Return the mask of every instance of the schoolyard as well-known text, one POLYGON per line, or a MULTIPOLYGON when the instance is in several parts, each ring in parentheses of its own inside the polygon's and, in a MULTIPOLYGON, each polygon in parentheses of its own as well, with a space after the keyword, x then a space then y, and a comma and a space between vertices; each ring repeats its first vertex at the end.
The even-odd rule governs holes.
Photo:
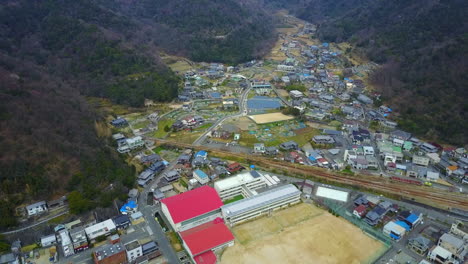
POLYGON ((226 249, 220 258, 220 263, 224 264, 233 263, 292 263, 370 263, 386 249, 382 243, 365 234, 361 230, 342 218, 336 217, 321 209, 309 204, 302 203, 287 209, 274 212, 271 216, 267 216, 232 227, 235 238, 235 245, 226 249))

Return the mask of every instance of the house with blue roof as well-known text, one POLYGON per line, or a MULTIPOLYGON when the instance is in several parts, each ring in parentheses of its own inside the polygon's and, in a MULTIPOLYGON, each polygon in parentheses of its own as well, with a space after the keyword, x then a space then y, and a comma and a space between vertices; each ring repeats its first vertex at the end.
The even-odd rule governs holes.
POLYGON ((195 157, 202 157, 206 159, 208 154, 207 153, 206 151, 202 150, 198 151, 195 155, 195 157))
POLYGON ((422 215, 417 213, 412 212, 409 216, 407 216, 404 220, 410 227, 412 229, 418 224, 420 223, 422 219, 422 215))
POLYGON ((134 200, 130 200, 120 208, 120 213, 125 215, 127 214, 131 214, 136 212, 138 208, 138 205, 136 201, 134 200))
POLYGON ((203 185, 204 184, 208 183, 210 179, 209 178, 207 174, 199 169, 198 169, 194 171, 193 172, 193 176, 199 183, 203 185))
POLYGON ((405 228, 406 231, 410 231, 411 229, 411 228, 405 221, 401 221, 402 220, 394 222, 398 225, 399 225, 404 228, 405 228))

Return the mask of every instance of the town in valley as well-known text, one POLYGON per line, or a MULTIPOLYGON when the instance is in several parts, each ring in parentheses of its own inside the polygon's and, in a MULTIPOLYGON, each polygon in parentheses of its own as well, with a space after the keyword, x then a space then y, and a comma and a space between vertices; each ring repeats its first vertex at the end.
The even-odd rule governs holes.
POLYGON ((67 195, 55 200, 38 201, 18 209, 22 215, 21 226, 1 233, 5 237, 13 240, 10 252, 0 255, 0 263, 77 263, 101 264, 124 263, 364 263, 444 263, 463 264, 468 260, 468 151, 462 146, 448 146, 419 138, 399 128, 391 105, 383 105, 379 94, 369 87, 367 76, 379 65, 349 53, 345 44, 319 42, 315 36, 316 26, 284 13, 283 19, 286 26, 278 28, 279 38, 270 53, 262 59, 236 65, 193 62, 184 58, 165 54, 161 57, 183 81, 177 99, 170 104, 145 100, 144 108, 125 108, 100 98, 92 98, 107 115, 106 129, 110 132, 115 149, 138 173, 134 188, 123 194, 125 201, 114 200, 111 208, 104 208, 82 216, 70 215, 67 195))

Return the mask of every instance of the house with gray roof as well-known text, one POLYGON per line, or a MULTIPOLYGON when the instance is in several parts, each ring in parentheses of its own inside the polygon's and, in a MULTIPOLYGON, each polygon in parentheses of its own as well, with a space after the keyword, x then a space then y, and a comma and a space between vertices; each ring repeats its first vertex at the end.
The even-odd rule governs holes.
POLYGON ((421 235, 418 235, 417 237, 409 239, 408 242, 408 246, 411 250, 420 255, 425 255, 429 249, 430 248, 433 246, 433 243, 428 239, 421 235))

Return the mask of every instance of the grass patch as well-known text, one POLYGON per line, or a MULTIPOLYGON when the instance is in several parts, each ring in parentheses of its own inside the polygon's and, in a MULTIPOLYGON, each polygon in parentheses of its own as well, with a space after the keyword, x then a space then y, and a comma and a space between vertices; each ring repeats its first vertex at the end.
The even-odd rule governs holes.
POLYGON ((251 134, 247 131, 243 131, 242 130, 241 135, 239 142, 240 145, 248 147, 253 147, 254 144, 260 142, 256 137, 254 134, 251 134))
POLYGON ((52 219, 47 222, 50 224, 61 224, 71 215, 67 214, 66 214, 59 216, 52 219))
POLYGON ((158 126, 158 130, 157 130, 153 133, 153 137, 158 138, 165 138, 168 134, 170 132, 166 132, 164 129, 166 126, 171 127, 172 125, 175 121, 170 119, 163 119, 159 121, 158 126))
POLYGON ((166 149, 161 146, 159 146, 154 149, 153 150, 154 152, 158 154, 162 151, 166 149))
POLYGON ((180 178, 179 180, 179 184, 184 187, 188 189, 188 185, 184 178, 180 178))
POLYGON ((141 129, 148 126, 150 123, 150 121, 149 120, 145 120, 147 121, 140 122, 134 125, 131 126, 135 129, 141 129))
POLYGON ((235 202, 243 199, 244 197, 242 195, 238 195, 234 197, 223 202, 225 204, 227 204, 235 202))
POLYGON ((171 133, 167 139, 175 141, 182 143, 191 144, 203 134, 203 132, 198 132, 180 131, 182 132, 172 133, 171 133))
POLYGON ((177 252, 183 249, 180 242, 178 238, 176 233, 174 232, 168 232, 167 235, 168 239, 169 238, 171 245, 174 249, 177 252))
POLYGON ((30 244, 32 245, 23 246, 21 249, 22 252, 28 252, 32 251, 37 248, 39 248, 39 245, 37 244, 30 244))
POLYGON ((198 130, 206 130, 212 126, 214 124, 210 123, 206 123, 201 126, 195 129, 198 130))

